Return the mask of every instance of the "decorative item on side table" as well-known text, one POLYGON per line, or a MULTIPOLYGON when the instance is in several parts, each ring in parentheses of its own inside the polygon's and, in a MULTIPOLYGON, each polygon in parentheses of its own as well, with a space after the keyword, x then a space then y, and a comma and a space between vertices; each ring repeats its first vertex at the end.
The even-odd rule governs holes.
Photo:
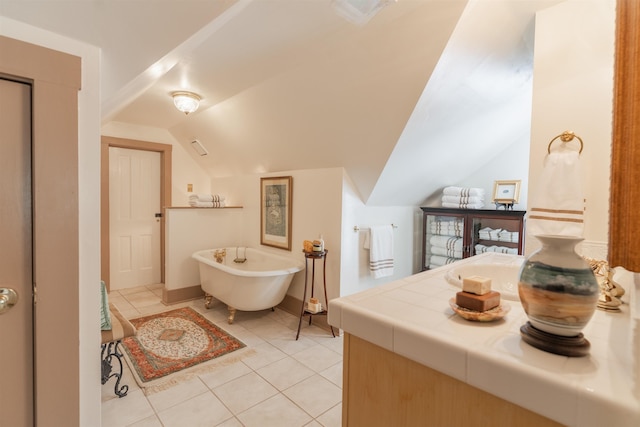
MULTIPOLYGON (((322 269, 324 296, 327 306, 328 302, 326 283, 326 259, 328 251, 324 247, 324 242, 321 237, 320 240, 313 241, 311 247, 313 248, 308 252, 309 241, 304 240, 304 247, 303 252, 305 256, 305 278, 304 291, 297 332, 296 336, 296 340, 298 340, 300 333, 303 316, 309 316, 309 324, 311 326, 313 315, 322 315, 326 316, 328 313, 328 307, 323 307, 320 301, 315 296, 315 264, 316 260, 323 260, 323 271, 322 269), (309 301, 307 301, 309 268, 308 267, 310 259, 312 264, 311 273, 311 289, 309 301), (322 245, 322 250, 315 250, 322 245)), ((329 325, 333 337, 335 337, 333 326, 329 325)))

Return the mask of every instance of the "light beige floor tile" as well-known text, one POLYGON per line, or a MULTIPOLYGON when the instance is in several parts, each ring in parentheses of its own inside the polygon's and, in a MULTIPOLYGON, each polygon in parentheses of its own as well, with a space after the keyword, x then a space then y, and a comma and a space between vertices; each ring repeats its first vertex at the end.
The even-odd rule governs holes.
POLYGON ((123 294, 127 301, 129 301, 134 307, 138 308, 145 307, 151 305, 156 305, 160 303, 158 297, 148 290, 144 289, 144 290, 138 292, 123 294))
POLYGON ((277 394, 271 398, 237 415, 237 418, 247 427, 300 427, 311 421, 311 417, 305 412, 281 394, 277 394))
POLYGON ((320 372, 320 376, 321 375, 342 389, 343 371, 343 365, 342 361, 320 372))
POLYGON ((330 335, 325 336, 318 336, 311 338, 316 342, 334 351, 339 354, 343 355, 343 349, 344 343, 343 336, 336 336, 335 338, 330 335))
POLYGON ((269 364, 287 357, 287 355, 275 347, 268 343, 264 343, 253 347, 255 353, 243 359, 243 362, 248 366, 254 370, 258 369, 269 364))
POLYGON ((200 379, 212 390, 217 387, 252 372, 252 370, 246 365, 240 361, 231 364, 217 367, 213 370, 204 374, 199 375, 200 379))
POLYGON ((316 374, 291 387, 283 392, 286 396, 312 416, 314 418, 327 411, 341 401, 342 395, 342 390, 334 384, 323 377, 316 374))
POLYGON ((124 296, 142 292, 146 292, 149 290, 144 286, 139 286, 137 287, 132 287, 119 289, 115 290, 120 293, 120 294, 124 296))
POLYGON ((295 339, 296 331, 292 331, 285 336, 268 340, 271 344, 278 348, 282 351, 289 355, 294 354, 314 346, 318 344, 310 339, 303 336, 300 336, 298 340, 295 339))
POLYGON ((243 424, 235 417, 233 417, 220 424, 219 424, 215 427, 243 427, 243 424))
MULTIPOLYGON (((132 424, 126 427, 163 427, 162 424, 158 418, 155 414, 142 420, 132 424)), ((108 427, 103 424, 103 426, 101 427, 108 427)))
POLYGON ((164 427, 208 427, 217 425, 232 417, 231 413, 220 401, 214 394, 209 391, 200 395, 158 413, 158 415, 164 427))
POLYGON ((174 386, 158 392, 147 395, 149 401, 156 412, 160 412, 177 404, 185 401, 193 397, 198 396, 210 390, 207 387, 197 376, 188 380, 179 383, 174 386))
POLYGON ((109 400, 102 403, 101 413, 102 423, 102 427, 117 427, 129 425, 155 414, 153 409, 145 397, 141 390, 137 390, 122 398, 109 400))
POLYGON ((287 357, 259 369, 256 372, 271 384, 279 390, 282 391, 303 380, 315 374, 315 372, 301 364, 301 363, 290 357, 287 357))
POLYGON ((257 374, 252 372, 215 388, 212 390, 215 394, 234 414, 238 414, 256 404, 261 402, 278 393, 278 390, 257 374))
POLYGON ((312 421, 304 425, 304 427, 323 427, 322 424, 315 420, 312 420, 312 421))
POLYGON ((322 345, 318 344, 314 346, 292 355, 296 359, 306 366, 312 369, 316 372, 320 372, 341 361, 342 360, 342 356, 322 345))
POLYGON ((315 419, 324 427, 341 427, 342 423, 342 404, 340 403, 335 406, 319 416, 315 419))

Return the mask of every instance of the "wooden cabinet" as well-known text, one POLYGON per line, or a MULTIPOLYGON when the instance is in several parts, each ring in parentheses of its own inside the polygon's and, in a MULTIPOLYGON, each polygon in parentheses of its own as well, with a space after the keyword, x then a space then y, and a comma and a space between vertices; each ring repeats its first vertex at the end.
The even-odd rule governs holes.
POLYGON ((493 252, 515 254, 522 254, 524 245, 524 218, 526 211, 503 210, 436 208, 423 207, 423 244, 422 271, 448 264, 460 259, 486 252, 493 252))

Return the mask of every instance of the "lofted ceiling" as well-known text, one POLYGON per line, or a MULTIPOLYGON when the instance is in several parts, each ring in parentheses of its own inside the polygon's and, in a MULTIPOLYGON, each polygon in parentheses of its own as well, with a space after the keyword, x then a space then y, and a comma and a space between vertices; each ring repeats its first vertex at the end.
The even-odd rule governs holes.
POLYGON ((160 0, 156 1, 48 0, 0 0, 0 15, 95 45, 102 49, 101 92, 103 123, 118 122, 167 129, 212 177, 306 169, 344 167, 365 203, 373 205, 418 205, 433 192, 460 179, 460 171, 472 172, 499 152, 529 135, 534 12, 564 0, 400 0, 390 3, 364 25, 353 24, 335 12, 330 0, 160 0), (199 110, 187 116, 173 108, 170 92, 189 89, 203 97, 199 110), (210 152, 201 158, 188 146, 197 138, 210 152))

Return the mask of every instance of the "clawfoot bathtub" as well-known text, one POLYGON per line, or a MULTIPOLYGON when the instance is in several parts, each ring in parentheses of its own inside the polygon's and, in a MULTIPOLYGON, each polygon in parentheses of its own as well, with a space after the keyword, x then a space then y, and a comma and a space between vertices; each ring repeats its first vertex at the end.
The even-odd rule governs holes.
POLYGON ((201 250, 192 254, 192 258, 198 261, 201 286, 205 294, 205 307, 210 308, 213 297, 227 305, 229 312, 228 323, 232 324, 237 310, 246 311, 255 311, 273 308, 282 302, 295 273, 305 268, 302 261, 276 255, 254 248, 238 248, 233 247, 201 250))

